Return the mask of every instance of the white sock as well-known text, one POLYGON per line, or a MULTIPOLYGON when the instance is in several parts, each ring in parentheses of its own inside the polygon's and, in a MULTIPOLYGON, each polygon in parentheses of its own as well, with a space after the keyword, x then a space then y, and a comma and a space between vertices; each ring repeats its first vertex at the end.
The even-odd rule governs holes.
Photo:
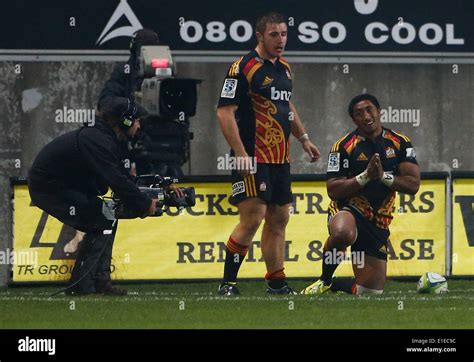
POLYGON ((360 285, 356 284, 356 288, 357 292, 356 293, 357 295, 368 294, 382 294, 383 292, 383 290, 372 289, 364 287, 360 285))

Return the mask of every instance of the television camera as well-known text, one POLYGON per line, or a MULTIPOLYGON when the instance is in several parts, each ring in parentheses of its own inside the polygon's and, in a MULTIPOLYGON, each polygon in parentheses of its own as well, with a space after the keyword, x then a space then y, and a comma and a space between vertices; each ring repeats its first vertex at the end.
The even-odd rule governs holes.
MULTIPOLYGON (((178 180, 170 177, 162 177, 159 175, 142 175, 135 178, 135 182, 141 192, 151 199, 158 199, 156 214, 150 216, 161 216, 166 209, 170 207, 175 207, 180 210, 189 207, 195 206, 195 189, 191 187, 180 188, 184 195, 183 197, 179 197, 175 192, 169 190, 169 186, 178 182, 178 180)), ((136 213, 127 209, 120 199, 112 195, 111 198, 105 199, 104 200, 106 211, 103 213, 107 215, 112 219, 128 219, 137 218, 136 213)))
POLYGON ((177 68, 168 46, 142 46, 140 52, 138 76, 143 79, 140 91, 135 92, 135 99, 147 109, 149 115, 142 123, 140 135, 132 152, 137 163, 137 170, 138 174, 156 173, 167 176, 176 177, 183 177, 182 167, 190 158, 190 141, 194 136, 189 130, 189 118, 196 114, 197 96, 197 86, 201 81, 196 79, 186 78, 176 78, 177 68))

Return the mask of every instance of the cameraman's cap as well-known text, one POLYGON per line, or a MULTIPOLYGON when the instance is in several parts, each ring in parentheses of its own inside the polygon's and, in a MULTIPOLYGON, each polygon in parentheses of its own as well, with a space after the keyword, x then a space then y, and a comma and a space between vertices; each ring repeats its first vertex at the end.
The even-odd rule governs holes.
POLYGON ((135 42, 141 46, 144 45, 159 45, 159 41, 158 34, 154 31, 150 29, 144 28, 139 30, 134 34, 134 38, 135 42))
POLYGON ((143 28, 134 33, 131 39, 130 45, 130 49, 132 53, 139 53, 142 46, 151 45, 159 45, 159 41, 158 34, 154 31, 150 29, 143 28))
POLYGON ((102 107, 102 111, 106 114, 114 117, 121 118, 126 118, 132 120, 142 118, 148 114, 144 107, 130 99, 123 97, 111 97, 105 101, 102 107))

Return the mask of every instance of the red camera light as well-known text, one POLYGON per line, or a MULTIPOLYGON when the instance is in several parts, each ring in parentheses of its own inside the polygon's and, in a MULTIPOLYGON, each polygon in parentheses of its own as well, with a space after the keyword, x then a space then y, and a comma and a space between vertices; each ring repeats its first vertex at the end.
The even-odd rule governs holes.
POLYGON ((169 67, 169 63, 168 59, 152 59, 151 64, 152 68, 156 69, 157 68, 167 68, 169 67))

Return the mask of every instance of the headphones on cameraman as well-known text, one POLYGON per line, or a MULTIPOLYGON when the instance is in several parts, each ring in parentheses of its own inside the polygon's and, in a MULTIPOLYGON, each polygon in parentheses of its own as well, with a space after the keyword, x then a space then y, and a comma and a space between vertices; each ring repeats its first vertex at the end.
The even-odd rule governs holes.
POLYGON ((127 98, 128 103, 127 108, 122 114, 120 118, 119 125, 119 127, 125 130, 127 130, 131 128, 133 124, 134 118, 137 112, 137 108, 134 102, 127 98))

